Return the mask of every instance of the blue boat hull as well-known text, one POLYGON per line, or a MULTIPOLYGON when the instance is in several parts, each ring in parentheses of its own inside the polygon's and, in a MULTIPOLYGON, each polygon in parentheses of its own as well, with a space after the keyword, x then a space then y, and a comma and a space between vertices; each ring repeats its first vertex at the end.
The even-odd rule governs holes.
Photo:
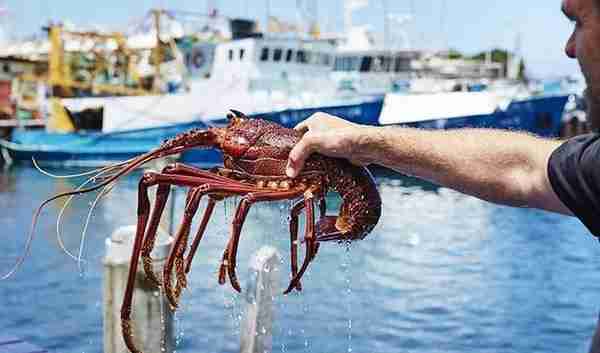
POLYGON ((432 120, 401 124, 405 126, 432 129, 480 128, 492 128, 528 132, 545 137, 558 137, 560 132, 563 110, 569 96, 551 96, 545 97, 533 98, 521 101, 512 102, 505 111, 498 111, 491 114, 432 120))
MULTIPOLYGON (((202 122, 193 122, 183 124, 113 133, 78 133, 62 134, 50 133, 40 130, 14 130, 11 141, 0 140, 4 155, 8 154, 13 161, 30 161, 34 158, 43 165, 99 166, 129 159, 157 147, 165 140, 175 135, 193 128, 205 129, 209 126, 202 122)), ((433 129, 448 129, 469 127, 478 128, 494 128, 527 131, 542 136, 558 136, 560 130, 562 112, 568 96, 557 96, 530 99, 522 101, 513 102, 506 111, 499 111, 491 114, 424 121, 401 124, 405 126, 433 129)), ((383 98, 358 104, 304 109, 293 109, 257 115, 262 118, 276 122, 290 128, 316 112, 321 111, 336 115, 356 123, 372 125, 379 125, 379 118, 383 104, 383 98)), ((214 165, 222 162, 222 154, 215 150, 191 150, 183 153, 179 160, 185 163, 191 163, 204 166, 214 165)), ((211 120, 211 125, 226 125, 226 119, 211 120)))

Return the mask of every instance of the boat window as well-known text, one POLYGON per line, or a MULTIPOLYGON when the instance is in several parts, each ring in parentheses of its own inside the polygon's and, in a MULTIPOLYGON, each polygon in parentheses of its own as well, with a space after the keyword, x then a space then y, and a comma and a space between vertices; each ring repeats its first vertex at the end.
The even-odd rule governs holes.
POLYGON ((334 71, 341 71, 341 61, 342 61, 340 57, 336 57, 334 63, 334 71))
MULTIPOLYGON (((343 71, 348 72, 353 71, 357 71, 362 68, 363 63, 360 57, 348 57, 342 56, 344 57, 335 57, 334 62, 334 71, 343 71)), ((331 62, 331 58, 329 54, 325 54, 326 58, 324 60, 328 66, 331 62)))
POLYGON ((292 49, 288 49, 286 55, 286 62, 290 62, 292 60, 293 56, 293 51, 292 49))
POLYGON ((239 54, 239 59, 242 60, 243 60, 245 52, 245 49, 241 48, 243 49, 240 49, 239 54))
POLYGON ((233 61, 233 58, 234 54, 232 49, 230 49, 229 52, 229 61, 233 61))
POLYGON ((374 60, 371 71, 374 72, 381 72, 383 69, 384 56, 380 55, 381 56, 377 56, 374 60))
POLYGON ((304 63, 311 64, 313 63, 313 59, 314 55, 313 55, 314 53, 310 51, 306 51, 305 54, 305 59, 304 63))
POLYGON ((394 71, 397 72, 410 71, 410 66, 411 62, 410 59, 406 59, 401 57, 396 57, 394 71))
POLYGON ((370 56, 366 56, 362 58, 362 61, 360 67, 360 72, 369 72, 371 69, 373 58, 370 56))
POLYGON ((296 61, 299 63, 306 63, 306 52, 303 50, 298 50, 296 54, 296 61))
POLYGON ((392 58, 389 56, 385 56, 383 59, 383 61, 382 70, 386 72, 390 72, 392 67, 392 58))
POLYGON ((349 71, 359 71, 360 69, 361 62, 361 58, 356 56, 349 58, 350 62, 349 63, 349 71))
POLYGON ((283 50, 279 48, 278 48, 274 50, 273 60, 276 62, 277 62, 281 61, 283 52, 283 50))
POLYGON ((262 61, 267 61, 269 58, 269 48, 267 47, 263 47, 265 48, 262 48, 260 59, 262 61))

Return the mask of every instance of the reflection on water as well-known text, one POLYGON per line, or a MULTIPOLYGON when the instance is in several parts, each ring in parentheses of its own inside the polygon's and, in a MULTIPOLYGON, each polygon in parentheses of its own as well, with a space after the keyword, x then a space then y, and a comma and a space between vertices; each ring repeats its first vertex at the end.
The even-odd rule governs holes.
MULTIPOLYGON (((377 175, 383 202, 383 215, 379 225, 364 241, 354 243, 349 249, 339 244, 324 244, 303 280, 304 292, 277 298, 273 351, 298 352, 563 352, 584 351, 595 324, 600 283, 599 245, 576 220, 542 212, 497 206, 416 180, 378 171, 377 175)), ((135 223, 137 174, 122 181, 116 190, 98 205, 91 220, 87 249, 88 266, 85 276, 80 276, 75 262, 59 251, 55 237, 55 220, 62 204, 54 203, 42 215, 32 253, 24 266, 12 280, 0 283, 0 331, 19 335, 58 353, 102 352, 102 310, 101 286, 103 241, 116 227, 135 223)), ((240 320, 243 314, 242 298, 229 288, 217 285, 216 270, 228 237, 232 215, 239 199, 218 206, 196 257, 181 308, 176 317, 178 352, 235 352, 239 347, 240 320)), ((49 179, 28 168, 16 168, 0 174, 0 226, 3 230, 3 241, 0 246, 0 268, 6 271, 22 250, 31 215, 38 204, 51 194, 77 187, 77 182, 49 179)), ((281 269, 282 282, 287 283, 289 272, 288 202, 257 205, 250 211, 239 248, 239 274, 243 283, 247 276, 245 268, 252 254, 265 243, 277 247, 284 257, 281 269)), ((93 194, 79 199, 65 214, 63 229, 67 248, 76 254, 84 222, 93 194)), ((329 202, 330 212, 340 204, 336 199, 329 202)), ((177 194, 179 204, 184 201, 184 191, 177 194)), ((181 219, 181 206, 176 209, 176 218, 181 219)))

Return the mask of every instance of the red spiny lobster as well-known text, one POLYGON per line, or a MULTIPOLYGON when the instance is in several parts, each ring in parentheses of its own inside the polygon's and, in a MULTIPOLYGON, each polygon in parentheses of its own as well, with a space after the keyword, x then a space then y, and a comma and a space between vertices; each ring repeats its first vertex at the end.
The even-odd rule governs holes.
POLYGON ((162 285, 172 307, 176 309, 181 292, 186 286, 186 276, 212 213, 217 202, 231 196, 242 196, 235 213, 230 238, 223 254, 218 276, 219 283, 224 284, 227 278, 235 290, 241 291, 236 275, 236 257, 241 230, 250 207, 257 202, 303 198, 293 205, 290 218, 291 280, 284 293, 301 289, 300 281, 309 264, 316 256, 321 241, 347 241, 361 239, 371 232, 381 215, 381 200, 372 176, 367 168, 354 166, 346 160, 331 158, 315 154, 308 159, 301 174, 292 180, 286 176, 285 169, 289 152, 302 136, 300 132, 260 119, 252 119, 239 112, 231 110, 228 127, 203 130, 192 130, 165 141, 159 148, 119 165, 119 171, 93 187, 56 195, 42 204, 36 215, 44 205, 57 198, 90 192, 105 187, 136 168, 152 160, 193 148, 219 148, 224 154, 224 167, 208 171, 177 163, 167 166, 160 172, 145 172, 139 183, 138 196, 137 227, 126 288, 121 310, 122 331, 125 342, 132 353, 140 353, 133 341, 131 319, 133 292, 138 263, 141 258, 147 278, 157 285, 162 285), (189 187, 182 223, 176 233, 175 240, 163 270, 161 281, 153 270, 151 255, 160 220, 169 196, 171 186, 189 187), (325 195, 330 190, 338 192, 343 199, 338 217, 326 215, 325 195), (304 241, 306 252, 302 265, 298 269, 298 218, 303 210, 306 214, 304 241), (188 243, 192 220, 198 210, 201 199, 206 196, 208 201, 204 214, 187 254, 188 243), (157 186, 155 202, 151 210, 148 188, 157 186), (315 202, 318 202, 320 216, 315 224, 315 202))

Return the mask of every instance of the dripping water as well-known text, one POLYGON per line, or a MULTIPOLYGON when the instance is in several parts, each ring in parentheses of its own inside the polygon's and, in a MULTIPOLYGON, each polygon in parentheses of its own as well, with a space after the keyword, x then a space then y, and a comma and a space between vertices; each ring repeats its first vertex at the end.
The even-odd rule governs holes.
POLYGON ((162 286, 158 286, 158 290, 154 291, 154 295, 158 297, 159 301, 160 318, 160 322, 161 332, 160 331, 161 339, 160 346, 161 352, 166 352, 166 346, 167 344, 166 339, 167 335, 166 328, 166 323, 167 321, 165 317, 166 313, 165 305, 166 297, 162 286))
MULTIPOLYGON (((305 329, 303 328, 301 331, 302 337, 304 341, 304 351, 309 353, 312 352, 312 346, 311 346, 305 329)), ((308 317, 310 311, 310 307, 307 301, 306 300, 305 296, 302 296, 302 316, 306 318, 308 317)))
POLYGON ((344 288, 346 303, 346 312, 348 316, 346 328, 347 328, 347 352, 352 353, 353 351, 352 345, 353 331, 353 316, 352 314, 354 309, 352 303, 352 288, 351 249, 351 243, 347 242, 345 245, 344 259, 342 263, 342 269, 344 278, 344 282, 345 288, 344 288))

